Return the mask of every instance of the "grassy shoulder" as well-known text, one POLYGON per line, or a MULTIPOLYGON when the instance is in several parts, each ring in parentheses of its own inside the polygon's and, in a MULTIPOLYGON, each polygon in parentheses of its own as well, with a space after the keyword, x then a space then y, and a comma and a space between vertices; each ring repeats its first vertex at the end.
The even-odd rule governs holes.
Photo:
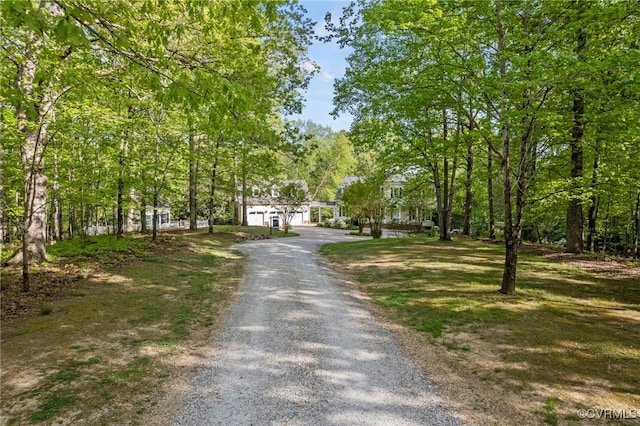
POLYGON ((16 268, 2 268, 2 295, 3 313, 1 335, 2 362, 1 415, 4 425, 61 422, 65 424, 138 424, 157 400, 159 386, 171 375, 167 360, 191 351, 215 327, 241 281, 244 264, 243 256, 230 246, 250 235, 265 234, 265 228, 216 227, 216 233, 196 232, 161 233, 158 243, 152 243, 149 236, 131 236, 120 240, 107 236, 58 243, 50 248, 52 262, 32 268, 32 294, 19 294, 21 272, 16 268))
MULTIPOLYGON (((640 285, 635 277, 616 277, 569 267, 529 254, 520 255, 517 296, 506 297, 497 293, 502 278, 503 247, 462 238, 449 244, 421 237, 327 244, 320 251, 357 281, 359 288, 391 318, 425 337, 430 344, 450 354, 451 368, 463 377, 479 379, 478 383, 491 383, 513 395, 522 396, 522 404, 542 424, 586 424, 591 420, 578 418, 578 409, 626 409, 627 419, 609 419, 615 424, 634 424, 639 420, 629 418, 640 406, 640 285)), ((477 407, 491 410, 491 391, 478 398, 477 407)))

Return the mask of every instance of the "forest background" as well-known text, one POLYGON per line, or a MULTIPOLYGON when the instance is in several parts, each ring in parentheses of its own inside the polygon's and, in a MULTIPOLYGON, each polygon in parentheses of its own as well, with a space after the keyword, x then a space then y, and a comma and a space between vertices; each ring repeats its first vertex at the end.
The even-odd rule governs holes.
MULTIPOLYGON (((254 183, 283 179, 305 179, 315 200, 332 200, 344 175, 410 174, 404 194, 434 204, 442 240, 459 229, 461 234, 505 239, 506 253, 503 292, 514 292, 517 249, 524 240, 562 245, 571 253, 589 251, 637 258, 640 208, 639 100, 640 94, 638 5, 632 2, 484 2, 472 5, 453 1, 417 1, 396 9, 393 2, 363 2, 345 7, 339 22, 328 18, 326 39, 351 48, 347 73, 335 83, 335 113, 348 112, 355 118, 350 132, 337 132, 310 122, 290 122, 282 118, 301 109, 305 85, 318 69, 306 56, 314 25, 301 6, 288 1, 200 3, 2 2, 2 128, 0 210, 2 239, 8 248, 22 244, 13 262, 45 260, 47 244, 67 238, 86 237, 86 227, 97 223, 113 226, 118 238, 134 228, 133 212, 171 205, 173 218, 189 220, 192 229, 201 218, 213 224, 237 222, 239 200, 254 183)), ((140 221, 140 232, 157 234, 140 221)))

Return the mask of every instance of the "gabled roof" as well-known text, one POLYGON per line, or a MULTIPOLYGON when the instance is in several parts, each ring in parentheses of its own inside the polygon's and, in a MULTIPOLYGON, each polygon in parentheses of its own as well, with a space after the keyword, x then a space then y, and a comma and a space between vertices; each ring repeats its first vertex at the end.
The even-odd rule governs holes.
POLYGON ((277 183, 264 182, 261 187, 261 193, 255 198, 251 193, 247 195, 246 200, 247 205, 269 205, 274 202, 274 198, 272 195, 272 189, 277 189, 290 184, 296 184, 305 192, 307 200, 309 197, 309 192, 307 182, 304 180, 301 179, 297 180, 283 180, 277 183))
POLYGON ((283 180, 282 182, 282 186, 285 186, 291 184, 295 184, 303 190, 307 196, 308 198, 309 194, 308 186, 306 181, 302 179, 297 179, 299 180, 283 180))
POLYGON ((334 199, 335 201, 339 201, 344 190, 347 187, 351 184, 358 181, 362 181, 364 177, 352 175, 350 176, 346 176, 342 181, 337 191, 334 199))

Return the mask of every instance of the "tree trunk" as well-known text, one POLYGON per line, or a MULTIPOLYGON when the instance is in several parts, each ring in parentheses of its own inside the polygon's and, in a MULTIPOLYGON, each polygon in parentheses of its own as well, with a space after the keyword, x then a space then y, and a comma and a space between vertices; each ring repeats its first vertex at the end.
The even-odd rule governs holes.
MULTIPOLYGON (((509 295, 515 294, 516 277, 517 269, 517 255, 519 247, 519 242, 513 225, 511 170, 510 161, 510 134, 509 125, 506 117, 502 117, 502 125, 500 130, 502 146, 502 158, 501 165, 503 180, 504 224, 505 259, 502 283, 500 293, 509 295)), ((497 52, 499 54, 503 53, 505 49, 505 32, 501 18, 501 4, 497 1, 495 5, 496 13, 496 27, 498 35, 497 52)), ((499 72, 500 78, 504 80, 506 75, 506 60, 503 56, 499 62, 499 72)), ((509 99, 505 89, 502 94, 503 101, 509 99)), ((503 115, 506 115, 506 111, 502 111, 503 115)))
POLYGON ((445 241, 451 240, 449 229, 449 219, 447 213, 449 210, 449 182, 448 178, 449 170, 449 163, 447 158, 445 157, 443 161, 442 200, 442 226, 440 229, 440 240, 445 241))
POLYGON ((446 227, 446 223, 444 215, 442 187, 439 174, 438 166, 435 161, 430 164, 431 168, 434 181, 434 186, 436 197, 436 211, 438 216, 439 238, 443 241, 443 231, 446 227))
POLYGON ((217 157, 212 169, 210 190, 208 208, 209 206, 208 223, 208 233, 211 234, 214 232, 215 208, 215 192, 216 188, 217 168, 217 157))
POLYGON ((54 196, 53 211, 54 229, 53 236, 56 241, 61 241, 64 239, 63 222, 63 215, 62 202, 59 187, 54 196))
MULTIPOLYGON (((4 206, 5 206, 5 196, 3 183, 4 179, 0 171, 0 248, 4 245, 7 232, 7 223, 4 206)), ((3 167, 4 152, 1 145, 0 147, 0 170, 4 170, 3 167)))
POLYGON ((238 159, 237 152, 234 152, 233 163, 234 163, 233 172, 233 211, 234 215, 233 220, 233 224, 237 226, 241 225, 241 214, 239 202, 238 197, 238 189, 239 185, 237 172, 238 168, 238 159))
MULTIPOLYGON (((15 111, 18 130, 24 139, 20 148, 24 178, 24 192, 23 239, 22 250, 9 261, 15 264, 22 263, 23 275, 23 291, 29 291, 29 260, 46 260, 46 224, 47 180, 44 174, 44 153, 47 140, 47 130, 51 114, 58 96, 52 89, 53 78, 47 73, 38 74, 38 59, 43 40, 42 35, 35 31, 28 31, 24 41, 24 60, 18 65, 16 74, 11 80, 16 96, 10 97, 15 111)), ((51 7, 43 2, 39 7, 47 9, 51 7)), ((61 62, 56 70, 62 67, 61 62)))
POLYGON ((189 226, 189 230, 197 230, 197 170, 196 155, 197 155, 194 136, 191 134, 189 137, 189 215, 190 219, 189 226))
POLYGON ((22 263, 23 271, 23 291, 27 292, 30 290, 29 277, 29 260, 33 260, 42 261, 47 259, 46 248, 45 244, 46 240, 46 196, 47 182, 46 178, 42 172, 33 170, 26 180, 24 192, 25 197, 29 197, 25 200, 25 208, 23 216, 23 222, 22 251, 20 252, 9 261, 14 264, 22 263))
MULTIPOLYGON (((572 136, 570 144, 571 152, 571 184, 569 205, 567 211, 567 228, 566 232, 567 236, 566 252, 580 254, 583 250, 583 203, 581 197, 581 184, 580 180, 583 176, 583 146, 584 124, 584 96, 580 87, 573 91, 573 119, 572 136)), ((580 28, 577 35, 577 40, 576 53, 581 60, 586 42, 586 35, 584 29, 580 28)))
POLYGON ((591 252, 595 252, 595 241, 598 210, 599 208, 599 198, 596 192, 596 188, 598 181, 599 153, 596 151, 596 157, 594 160, 592 178, 591 182, 592 186, 592 194, 590 198, 590 204, 588 212, 588 232, 586 244, 586 249, 591 252))
POLYGON ((211 182, 209 200, 208 205, 209 209, 208 220, 208 233, 211 234, 214 232, 215 210, 215 193, 216 189, 217 169, 219 158, 219 151, 224 141, 222 133, 220 134, 216 142, 215 151, 214 163, 212 168, 211 177, 211 182))
POLYGON ((455 192, 455 181, 457 166, 457 159, 458 158, 454 157, 453 162, 450 173, 451 173, 449 186, 448 191, 446 195, 447 199, 447 206, 445 212, 445 220, 447 232, 446 235, 446 240, 451 241, 452 220, 452 213, 453 203, 455 192))
POLYGON ((515 290, 517 266, 517 259, 519 244, 516 231, 513 222, 511 172, 509 156, 510 156, 510 141, 508 124, 505 122, 501 130, 502 146, 502 163, 501 167, 503 175, 503 182, 504 222, 505 258, 503 277, 500 293, 508 295, 515 295, 515 290))
POLYGON ((69 205, 68 210, 68 227, 67 234, 69 239, 73 238, 75 234, 76 224, 75 211, 75 207, 71 205, 69 205))
MULTIPOLYGON (((137 213, 135 209, 132 204, 132 207, 126 210, 125 221, 125 232, 132 232, 136 230, 135 223, 135 217, 136 213, 137 213)), ((138 198, 136 192, 134 188, 129 188, 129 194, 128 198, 130 202, 134 202, 138 198)))
POLYGON ((146 217, 146 206, 147 202, 144 193, 143 193, 140 198, 139 217, 140 215, 140 232, 143 234, 147 234, 148 232, 146 217))
POLYGON ((123 200, 124 184, 124 180, 122 176, 119 176, 118 181, 117 204, 117 224, 116 237, 119 239, 123 237, 124 231, 124 211, 123 200))
MULTIPOLYGON (((28 260, 42 261, 47 259, 46 250, 46 230, 47 214, 46 210, 47 196, 47 179, 44 173, 44 152, 47 139, 48 116, 54 103, 52 94, 45 92, 42 97, 38 106, 38 116, 35 120, 28 118, 25 105, 19 105, 17 109, 18 129, 24 137, 24 142, 21 148, 22 165, 25 177, 24 188, 23 243, 23 250, 11 259, 11 263, 17 264, 23 262, 23 280, 27 280, 24 288, 28 291, 28 260)), ((28 59, 19 72, 19 85, 31 85, 35 78, 36 64, 28 59)), ((32 88, 18 87, 30 93, 32 88)))
POLYGON ((154 190, 153 198, 153 202, 152 235, 152 241, 157 241, 157 235, 158 213, 158 192, 160 191, 154 190))
POLYGON ((463 235, 470 236, 471 232, 472 206, 473 204, 473 189, 472 185, 474 156, 474 149, 472 144, 469 144, 467 151, 466 160, 465 202, 464 215, 463 235))
MULTIPOLYGON (((441 197, 442 203, 442 207, 439 215, 440 229, 440 241, 451 241, 451 201, 449 194, 449 163, 448 158, 444 155, 443 164, 443 173, 441 197)), ((448 139, 448 130, 446 109, 442 111, 443 139, 446 146, 448 139)))
POLYGON ((640 258, 639 248, 640 232, 640 189, 637 194, 636 199, 634 219, 634 236, 633 253, 633 257, 636 259, 640 258))
POLYGON ((46 248, 46 229, 47 213, 46 209, 47 199, 47 179, 43 172, 44 167, 43 150, 44 138, 46 138, 46 125, 37 131, 31 132, 28 138, 28 142, 22 149, 23 166, 26 171, 26 177, 24 185, 24 196, 23 235, 24 239, 23 252, 18 254, 16 258, 12 259, 11 263, 20 263, 25 256, 30 260, 42 261, 47 259, 46 248))
POLYGON ((242 196, 241 194, 242 200, 242 226, 248 226, 247 207, 247 179, 246 160, 246 156, 243 152, 242 165, 242 196))
POLYGON ((602 248, 602 252, 604 255, 607 251, 608 247, 608 243, 607 241, 609 237, 609 233, 611 222, 610 218, 611 214, 611 201, 610 196, 607 202, 607 208, 605 216, 604 225, 603 239, 602 248))
POLYGON ((147 180, 147 173, 143 170, 141 170, 140 177, 141 184, 141 188, 139 198, 139 206, 140 228, 140 232, 143 234, 147 234, 149 230, 148 231, 148 227, 146 217, 146 209, 148 201, 147 198, 147 187, 148 189, 147 180))
POLYGON ((53 240, 60 241, 63 239, 63 224, 62 203, 60 191, 60 186, 59 182, 60 178, 59 173, 58 150, 57 143, 54 141, 54 173, 52 213, 52 219, 53 225, 51 235, 53 240))
POLYGON ((487 168, 488 176, 487 182, 488 202, 489 228, 489 237, 492 241, 496 239, 495 226, 495 204, 493 186, 493 154, 490 146, 488 148, 487 168))
POLYGON ((120 144, 120 150, 118 160, 119 174, 117 182, 117 226, 116 237, 119 239, 123 237, 124 233, 124 167, 125 163, 124 156, 124 147, 126 142, 123 139, 120 144))

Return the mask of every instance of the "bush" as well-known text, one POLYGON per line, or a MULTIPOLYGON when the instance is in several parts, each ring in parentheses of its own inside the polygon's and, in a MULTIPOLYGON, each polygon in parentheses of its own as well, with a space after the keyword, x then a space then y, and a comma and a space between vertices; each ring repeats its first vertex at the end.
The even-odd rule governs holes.
POLYGON ((333 227, 337 229, 345 229, 348 227, 345 221, 341 220, 338 220, 334 221, 333 227))

